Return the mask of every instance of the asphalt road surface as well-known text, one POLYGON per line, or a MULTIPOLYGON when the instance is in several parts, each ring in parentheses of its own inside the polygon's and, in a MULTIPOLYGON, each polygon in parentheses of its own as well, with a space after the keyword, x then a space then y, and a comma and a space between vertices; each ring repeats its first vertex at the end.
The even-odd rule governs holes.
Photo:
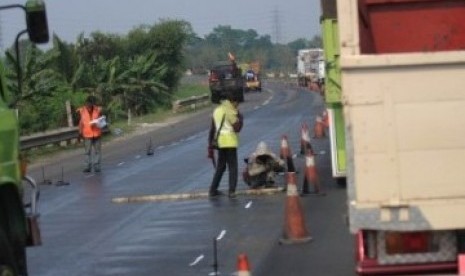
MULTIPOLYGON (((235 272, 238 254, 245 253, 248 257, 252 275, 259 276, 289 275, 293 276, 306 275, 354 275, 353 239, 346 224, 346 191, 331 178, 329 144, 328 138, 312 139, 312 145, 316 153, 316 167, 326 196, 298 197, 303 207, 302 216, 312 242, 282 246, 279 241, 283 236, 286 196, 285 192, 262 195, 239 195, 235 200, 224 196, 214 200, 199 196, 195 198, 178 200, 151 200, 136 202, 114 201, 119 199, 172 194, 207 193, 214 172, 211 162, 207 157, 207 135, 213 105, 199 111, 180 115, 160 124, 148 124, 138 136, 124 136, 103 145, 103 166, 100 174, 84 174, 82 149, 69 151, 35 163, 29 171, 40 183, 44 178, 52 180, 52 185, 41 185, 40 208, 40 220, 43 246, 28 248, 29 271, 31 276, 118 275, 214 275, 215 271, 222 275, 230 275, 235 272), (149 157, 145 151, 151 139, 155 154, 149 157), (55 185, 61 180, 70 184, 62 186, 55 185)), ((264 141, 278 154, 282 136, 287 135, 297 171, 297 187, 301 188, 305 160, 300 154, 300 127, 303 122, 313 127, 316 116, 323 112, 324 104, 319 94, 284 84, 266 83, 262 93, 248 93, 240 107, 244 116, 245 124, 240 136, 239 161, 254 150, 259 141, 264 141)), ((283 175, 278 177, 278 186, 286 187, 287 178, 283 175)), ((220 186, 220 190, 227 191, 227 172, 220 186)), ((238 191, 244 191, 248 188, 239 177, 238 191)), ((244 164, 240 161, 238 170, 242 171, 244 164)))

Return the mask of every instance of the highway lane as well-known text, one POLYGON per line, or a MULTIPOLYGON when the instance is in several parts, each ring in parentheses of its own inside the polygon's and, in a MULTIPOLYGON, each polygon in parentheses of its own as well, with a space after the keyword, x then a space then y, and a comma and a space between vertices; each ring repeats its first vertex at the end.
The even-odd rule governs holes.
MULTIPOLYGON (((214 271, 213 239, 218 238, 218 269, 223 275, 235 272, 237 255, 242 252, 248 255, 255 275, 310 275, 353 275, 352 237, 348 232, 344 219, 345 211, 345 190, 338 187, 330 177, 328 139, 313 140, 312 144, 317 152, 318 169, 327 195, 323 197, 301 197, 308 228, 314 240, 309 244, 286 246, 277 244, 282 232, 286 195, 282 193, 269 196, 241 196, 234 200, 226 198, 134 203, 117 204, 111 201, 117 197, 207 191, 213 172, 212 164, 206 157, 206 139, 212 107, 189 115, 147 133, 131 138, 125 138, 104 146, 104 164, 102 173, 85 175, 80 172, 83 157, 77 152, 55 157, 34 166, 31 173, 41 181, 41 167, 45 166, 48 178, 59 179, 62 166, 65 172, 65 180, 71 182, 67 187, 43 186, 40 203, 43 246, 28 249, 30 275, 207 275, 214 271), (152 137, 155 154, 150 156, 145 155, 146 142, 152 137)), ((300 139, 300 126, 303 121, 312 126, 316 115, 323 111, 322 99, 317 94, 285 85, 268 83, 265 87, 267 92, 247 94, 245 103, 240 106, 245 118, 245 125, 241 133, 239 155, 240 160, 253 150, 261 139, 265 142, 278 153, 281 136, 287 135, 293 152, 298 154, 300 139)), ((297 155, 294 160, 298 171, 303 169, 303 158, 297 155)), ((227 190, 227 174, 219 187, 227 190)), ((237 189, 247 189, 246 185, 240 181, 237 189)), ((285 178, 281 175, 279 184, 285 184, 285 178)), ((302 173, 298 173, 298 185, 302 180, 302 173)))

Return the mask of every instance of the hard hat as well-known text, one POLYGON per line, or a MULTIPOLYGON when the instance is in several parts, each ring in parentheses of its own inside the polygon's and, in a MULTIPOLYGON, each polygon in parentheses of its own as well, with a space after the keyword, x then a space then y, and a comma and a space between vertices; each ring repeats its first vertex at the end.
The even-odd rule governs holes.
POLYGON ((260 155, 269 154, 270 151, 269 150, 267 145, 264 141, 260 141, 258 145, 257 144, 256 152, 255 150, 256 155, 260 155))

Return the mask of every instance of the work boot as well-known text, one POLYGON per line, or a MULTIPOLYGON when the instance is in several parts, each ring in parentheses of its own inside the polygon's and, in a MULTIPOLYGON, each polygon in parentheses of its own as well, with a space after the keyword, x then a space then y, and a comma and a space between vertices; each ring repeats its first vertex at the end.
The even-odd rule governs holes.
POLYGON ((102 171, 101 170, 100 167, 95 167, 94 170, 94 172, 98 173, 102 171))
POLYGON ((83 173, 90 173, 91 172, 91 168, 87 167, 89 168, 85 168, 83 171, 83 173))
POLYGON ((209 196, 210 198, 215 197, 221 196, 225 194, 224 193, 218 190, 211 192, 209 192, 209 196))
POLYGON ((235 192, 233 191, 232 191, 228 193, 228 197, 232 199, 236 198, 237 196, 235 192))

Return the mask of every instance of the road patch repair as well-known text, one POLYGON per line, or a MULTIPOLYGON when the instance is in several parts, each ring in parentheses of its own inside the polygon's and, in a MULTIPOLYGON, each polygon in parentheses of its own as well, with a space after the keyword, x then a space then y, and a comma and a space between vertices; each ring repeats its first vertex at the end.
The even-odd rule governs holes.
MULTIPOLYGON (((116 197, 112 199, 112 203, 124 203, 147 202, 154 202, 167 201, 182 200, 197 199, 208 198, 209 196, 208 192, 190 192, 192 193, 169 194, 141 195, 137 196, 121 197, 116 197)), ((236 191, 236 195, 270 195, 283 192, 286 190, 282 187, 273 187, 271 188, 264 188, 256 189, 240 190, 236 191)))

